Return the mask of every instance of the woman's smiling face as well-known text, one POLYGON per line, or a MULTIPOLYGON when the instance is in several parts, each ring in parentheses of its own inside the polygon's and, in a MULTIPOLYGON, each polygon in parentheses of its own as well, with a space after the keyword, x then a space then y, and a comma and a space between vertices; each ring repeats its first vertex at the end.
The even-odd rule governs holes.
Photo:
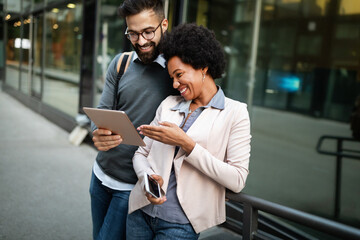
POLYGON ((192 100, 197 98, 201 95, 202 91, 203 81, 203 73, 202 69, 195 69, 190 65, 182 62, 180 58, 176 56, 173 57, 168 60, 168 69, 170 77, 173 79, 173 87, 178 90, 185 100, 192 100))

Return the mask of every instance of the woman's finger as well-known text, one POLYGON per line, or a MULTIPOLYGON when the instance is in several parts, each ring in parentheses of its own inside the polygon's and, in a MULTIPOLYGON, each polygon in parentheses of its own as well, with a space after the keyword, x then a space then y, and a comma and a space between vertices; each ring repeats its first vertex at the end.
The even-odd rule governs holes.
POLYGON ((165 122, 159 122, 159 124, 163 126, 172 127, 174 125, 176 124, 174 124, 169 122, 163 121, 165 122))
POLYGON ((151 195, 147 193, 146 192, 146 196, 149 201, 154 205, 158 205, 162 204, 166 201, 166 197, 165 196, 159 197, 161 198, 156 198, 151 195))

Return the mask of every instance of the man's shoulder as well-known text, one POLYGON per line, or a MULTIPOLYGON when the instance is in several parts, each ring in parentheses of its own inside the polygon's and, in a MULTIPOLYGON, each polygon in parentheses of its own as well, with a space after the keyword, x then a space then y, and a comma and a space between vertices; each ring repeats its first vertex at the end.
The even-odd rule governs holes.
POLYGON ((116 54, 112 61, 112 62, 116 62, 114 63, 118 62, 119 59, 123 53, 124 52, 119 52, 121 53, 116 54))
POLYGON ((120 52, 115 55, 112 60, 112 62, 116 62, 117 63, 122 55, 125 54, 131 55, 132 58, 134 55, 134 51, 129 51, 127 52, 120 52))
POLYGON ((119 54, 115 55, 111 61, 108 67, 108 70, 115 73, 117 70, 117 64, 119 59, 122 54, 123 53, 117 53, 119 54))

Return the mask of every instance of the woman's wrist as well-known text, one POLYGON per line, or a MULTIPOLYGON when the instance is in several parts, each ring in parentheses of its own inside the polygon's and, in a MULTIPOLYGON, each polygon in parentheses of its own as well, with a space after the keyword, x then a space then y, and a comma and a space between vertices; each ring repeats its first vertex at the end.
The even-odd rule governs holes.
POLYGON ((187 139, 188 140, 184 142, 181 147, 186 153, 188 156, 191 153, 194 148, 196 144, 190 137, 187 139))

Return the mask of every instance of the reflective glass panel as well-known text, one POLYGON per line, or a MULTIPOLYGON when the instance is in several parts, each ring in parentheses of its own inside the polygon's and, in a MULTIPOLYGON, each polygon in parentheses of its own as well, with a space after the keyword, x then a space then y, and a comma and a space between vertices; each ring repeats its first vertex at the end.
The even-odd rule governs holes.
POLYGON ((30 31, 31 19, 29 15, 27 18, 23 19, 22 23, 23 25, 23 36, 21 42, 22 62, 21 66, 20 85, 21 91, 26 94, 30 95, 30 89, 31 91, 30 84, 31 75, 29 63, 31 51, 31 46, 30 31))
POLYGON ((339 15, 359 15, 360 13, 360 1, 352 0, 340 0, 340 4, 339 11, 338 10, 339 15))
POLYGON ((22 12, 26 12, 31 10, 32 4, 32 0, 22 0, 22 4, 23 4, 22 8, 22 12))
POLYGON ((302 12, 303 16, 308 17, 324 16, 325 15, 330 3, 330 0, 302 0, 302 12))
POLYGON ((43 43, 43 27, 44 19, 42 13, 41 15, 35 16, 33 19, 33 32, 32 53, 33 62, 32 69, 32 95, 37 96, 35 97, 41 98, 42 89, 42 85, 41 81, 42 77, 42 73, 41 69, 42 65, 43 43))
POLYGON ((21 40, 21 23, 20 19, 16 19, 12 20, 12 17, 8 13, 9 19, 6 23, 7 25, 7 32, 6 55, 6 81, 5 79, 6 84, 11 86, 15 88, 15 89, 19 89, 19 70, 20 62, 21 40))
MULTIPOLYGON (((358 1, 342 1, 324 0, 263 0, 259 36, 259 42, 257 47, 255 83, 253 95, 253 105, 249 107, 251 119, 252 147, 250 162, 250 174, 247 181, 247 185, 243 192, 324 217, 334 216, 334 204, 336 170, 334 165, 335 157, 324 155, 315 150, 320 137, 327 135, 338 137, 352 137, 348 121, 356 96, 360 94, 360 62, 359 57, 360 29, 358 1), (341 17, 334 18, 337 13, 341 17)), ((255 1, 218 0, 212 1, 189 1, 185 21, 203 24, 214 31, 224 48, 227 60, 227 67, 225 77, 216 80, 228 97, 248 103, 250 62, 253 31, 253 22, 255 11, 255 1)), ((346 184, 342 185, 341 196, 347 197, 341 204, 340 220, 359 227, 360 210, 360 193, 355 183, 360 182, 360 161, 343 161, 343 179, 346 184)), ((326 142, 324 146, 328 151, 336 152, 336 142, 326 142)), ((355 143, 347 149, 359 150, 355 143)))
POLYGON ((33 0, 33 9, 38 9, 44 6, 44 1, 46 0, 33 0))
POLYGON ((6 0, 6 11, 9 12, 16 13, 20 13, 21 11, 21 1, 23 0, 6 0))
POLYGON ((301 0, 279 0, 277 1, 276 10, 276 17, 279 18, 295 18, 300 16, 301 11, 300 6, 301 8, 301 0))
POLYGON ((76 116, 78 111, 79 95, 80 64, 81 48, 81 37, 82 4, 78 3, 67 7, 53 9, 45 14, 46 26, 46 49, 45 60, 43 101, 48 104, 72 116, 76 116))
POLYGON ((117 15, 117 9, 120 5, 122 1, 101 0, 100 20, 98 42, 99 42, 97 52, 98 50, 97 63, 96 73, 95 96, 95 106, 98 105, 103 87, 105 80, 106 73, 108 66, 110 62, 116 55, 122 51, 124 47, 124 43, 125 21, 117 15))

